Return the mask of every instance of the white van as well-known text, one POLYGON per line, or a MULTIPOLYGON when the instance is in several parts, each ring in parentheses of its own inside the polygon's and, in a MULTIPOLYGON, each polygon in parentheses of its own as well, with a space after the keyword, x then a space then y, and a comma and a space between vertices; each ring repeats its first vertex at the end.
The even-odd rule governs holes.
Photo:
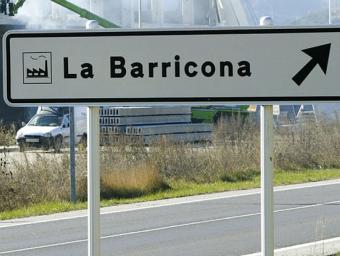
MULTIPOLYGON (((41 148, 45 150, 52 148, 58 153, 64 144, 69 143, 70 133, 70 125, 68 108, 39 107, 37 112, 27 124, 24 124, 22 128, 18 130, 16 137, 16 141, 20 148, 20 151, 24 151, 27 147, 41 148)), ((83 142, 81 143, 86 143, 86 138, 87 134, 86 127, 87 120, 86 109, 85 107, 75 107, 75 139, 76 143, 83 142)))

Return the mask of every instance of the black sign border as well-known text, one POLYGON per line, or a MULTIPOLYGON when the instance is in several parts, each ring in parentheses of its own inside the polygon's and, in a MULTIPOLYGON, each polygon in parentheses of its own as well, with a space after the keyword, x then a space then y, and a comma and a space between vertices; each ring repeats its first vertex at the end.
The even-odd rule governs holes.
POLYGON ((157 30, 125 31, 114 30, 104 31, 86 31, 64 32, 49 32, 33 33, 21 31, 15 34, 8 34, 5 39, 6 45, 7 88, 7 92, 6 96, 9 103, 15 105, 17 104, 21 106, 25 104, 29 105, 38 104, 36 105, 51 104, 60 104, 64 105, 69 104, 99 105, 101 103, 105 104, 110 103, 200 103, 204 102, 208 103, 219 102, 242 103, 242 102, 253 103, 285 103, 289 102, 293 103, 306 102, 333 102, 340 101, 340 96, 321 96, 291 97, 293 96, 285 97, 222 97, 181 97, 171 98, 167 97, 157 98, 65 98, 61 99, 56 98, 40 99, 13 99, 11 96, 11 84, 10 55, 11 51, 10 44, 12 38, 29 38, 64 37, 89 37, 136 36, 153 36, 190 35, 205 35, 228 34, 285 34, 308 33, 340 33, 340 27, 310 27, 298 28, 294 27, 288 28, 258 28, 237 29, 219 29, 175 30, 169 30, 161 31, 157 30))

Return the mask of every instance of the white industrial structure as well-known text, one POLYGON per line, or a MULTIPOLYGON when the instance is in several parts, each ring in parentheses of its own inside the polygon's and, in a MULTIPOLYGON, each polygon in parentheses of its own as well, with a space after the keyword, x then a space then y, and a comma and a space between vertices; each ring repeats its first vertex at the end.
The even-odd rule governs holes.
POLYGON ((195 123, 191 122, 191 106, 155 106, 151 107, 104 107, 100 109, 100 126, 102 135, 101 144, 110 144, 115 142, 119 138, 115 135, 125 135, 144 144, 152 144, 162 139, 166 139, 175 142, 186 142, 207 141, 211 141, 212 137, 213 124, 195 123))
MULTIPOLYGON (((114 1, 100 0, 72 0, 71 2, 95 13, 107 19, 124 28, 135 28, 139 27, 139 19, 143 28, 161 27, 206 26, 244 26, 255 25, 257 20, 250 4, 244 0, 118 0, 114 1)), ((65 27, 65 23, 68 27, 84 26, 86 21, 77 15, 50 1, 42 0, 36 0, 32 1, 26 1, 23 7, 19 9, 18 16, 24 19, 29 20, 29 24, 42 27, 51 25, 65 27)))

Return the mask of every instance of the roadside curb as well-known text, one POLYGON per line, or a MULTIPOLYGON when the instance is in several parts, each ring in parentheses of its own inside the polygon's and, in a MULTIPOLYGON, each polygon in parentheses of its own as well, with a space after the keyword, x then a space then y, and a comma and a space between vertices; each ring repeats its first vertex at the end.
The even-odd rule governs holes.
MULTIPOLYGON (((283 248, 277 249, 275 251, 275 256, 318 256, 333 255, 340 252, 340 237, 336 237, 338 238, 326 239, 328 240, 322 240, 304 244, 283 248)), ((244 255, 245 256, 261 256, 260 252, 257 253, 244 255)))
POLYGON ((0 146, 0 153, 7 153, 14 152, 18 152, 20 151, 18 146, 0 146))

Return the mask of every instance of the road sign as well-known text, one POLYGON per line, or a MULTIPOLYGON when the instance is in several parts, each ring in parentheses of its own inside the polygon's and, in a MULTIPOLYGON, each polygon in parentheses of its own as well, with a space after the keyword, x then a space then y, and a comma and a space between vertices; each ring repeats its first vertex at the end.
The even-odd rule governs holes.
POLYGON ((318 28, 260 28, 192 30, 171 30, 161 31, 157 30, 127 31, 118 30, 100 31, 36 32, 14 31, 7 33, 4 38, 4 67, 7 75, 4 76, 4 90, 5 100, 11 105, 17 106, 51 104, 66 104, 102 105, 106 103, 179 102, 244 102, 276 104, 284 102, 320 102, 340 100, 340 88, 338 84, 340 77, 338 70, 340 63, 340 41, 339 37, 340 27, 322 27, 318 28))

